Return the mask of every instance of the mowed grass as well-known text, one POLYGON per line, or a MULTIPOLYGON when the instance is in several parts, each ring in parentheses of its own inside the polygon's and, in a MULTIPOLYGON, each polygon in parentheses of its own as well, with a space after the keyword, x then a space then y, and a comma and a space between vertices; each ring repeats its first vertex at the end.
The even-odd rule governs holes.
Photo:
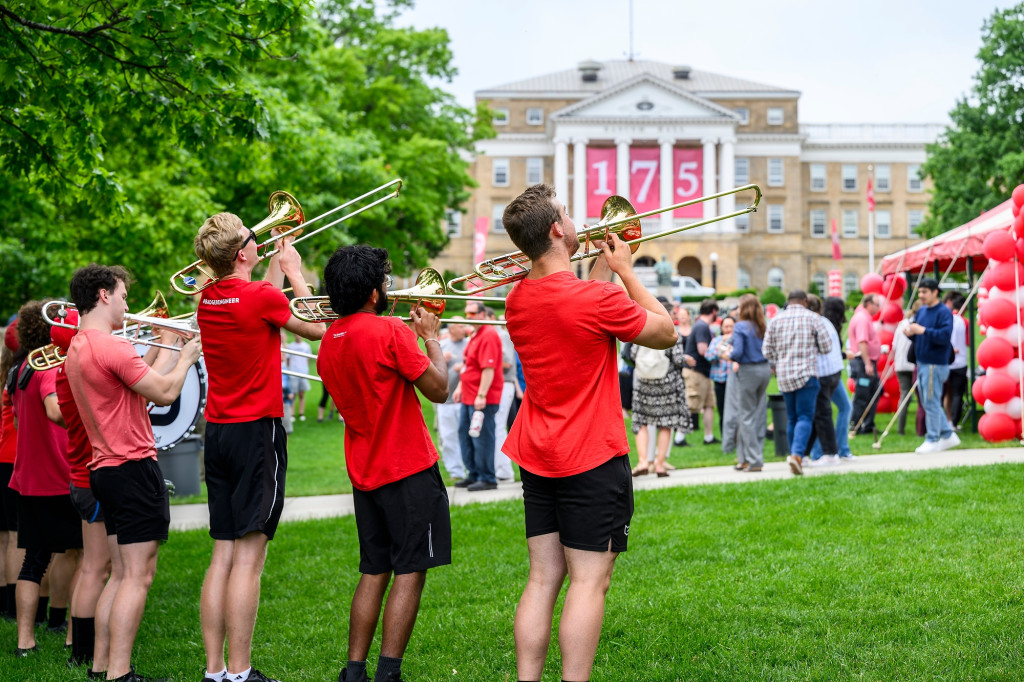
MULTIPOLYGON (((1019 514, 1024 502, 1024 465, 999 465, 908 473, 862 474, 637 492, 629 551, 618 559, 592 680, 1012 680, 1024 677, 1020 630, 1024 582, 1019 569, 1024 530, 1019 514)), ((453 508, 454 565, 430 571, 417 626, 405 658, 404 676, 409 682, 515 680, 512 627, 515 607, 528 573, 520 502, 453 508)), ((255 666, 288 681, 335 680, 345 653, 349 599, 357 579, 358 548, 353 518, 284 524, 270 548, 255 639, 255 666)), ((205 532, 174 533, 163 550, 133 659, 140 672, 183 680, 201 680, 203 658, 198 611, 199 592, 212 544, 205 532)), ((84 671, 66 671, 62 637, 40 633, 41 653, 23 661, 4 655, 0 675, 3 680, 84 680, 84 671)), ((557 640, 553 639, 544 680, 560 680, 557 640)), ((0 622, 0 636, 13 651, 16 627, 0 622)), ((379 645, 379 633, 370 657, 373 669, 379 645)))

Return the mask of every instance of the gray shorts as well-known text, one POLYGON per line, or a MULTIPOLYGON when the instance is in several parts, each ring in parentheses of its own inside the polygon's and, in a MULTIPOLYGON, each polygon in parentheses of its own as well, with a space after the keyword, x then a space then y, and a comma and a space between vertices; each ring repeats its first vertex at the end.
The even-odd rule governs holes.
POLYGON ((93 494, 91 488, 83 488, 77 487, 72 484, 70 488, 71 502, 77 512, 82 520, 90 524, 104 521, 103 513, 99 503, 93 494))

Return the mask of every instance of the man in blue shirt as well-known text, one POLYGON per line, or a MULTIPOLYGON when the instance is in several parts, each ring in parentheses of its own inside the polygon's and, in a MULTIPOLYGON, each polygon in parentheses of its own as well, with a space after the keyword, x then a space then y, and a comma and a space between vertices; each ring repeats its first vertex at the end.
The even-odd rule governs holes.
POLYGON ((948 422, 942 406, 943 387, 949 375, 949 364, 952 353, 951 334, 953 327, 952 312, 940 302, 939 282, 933 278, 925 278, 919 285, 918 296, 922 303, 913 323, 909 325, 904 333, 913 340, 916 358, 921 399, 926 415, 926 441, 914 451, 919 454, 938 452, 958 446, 960 441, 948 422))

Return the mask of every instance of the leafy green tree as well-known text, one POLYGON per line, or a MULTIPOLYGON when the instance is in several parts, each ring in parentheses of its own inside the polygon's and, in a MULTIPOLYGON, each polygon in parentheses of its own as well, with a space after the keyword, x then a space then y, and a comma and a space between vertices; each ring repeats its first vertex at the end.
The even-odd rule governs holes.
POLYGON ((920 227, 921 233, 931 236, 947 231, 972 219, 1006 199, 1014 187, 1024 181, 1024 70, 1024 3, 1009 8, 995 11, 982 27, 982 45, 978 53, 981 66, 974 78, 974 84, 969 95, 958 101, 950 113, 952 124, 938 142, 928 147, 929 158, 922 167, 922 174, 931 177, 934 184, 928 217, 920 227))

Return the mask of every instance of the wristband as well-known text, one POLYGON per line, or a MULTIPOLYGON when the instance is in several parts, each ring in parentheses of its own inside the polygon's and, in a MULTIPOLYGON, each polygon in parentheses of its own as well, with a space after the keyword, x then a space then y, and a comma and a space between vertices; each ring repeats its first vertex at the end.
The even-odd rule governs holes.
POLYGON ((429 338, 431 339, 425 339, 424 342, 427 343, 432 341, 438 343, 440 347, 440 342, 438 339, 434 338, 429 338))

